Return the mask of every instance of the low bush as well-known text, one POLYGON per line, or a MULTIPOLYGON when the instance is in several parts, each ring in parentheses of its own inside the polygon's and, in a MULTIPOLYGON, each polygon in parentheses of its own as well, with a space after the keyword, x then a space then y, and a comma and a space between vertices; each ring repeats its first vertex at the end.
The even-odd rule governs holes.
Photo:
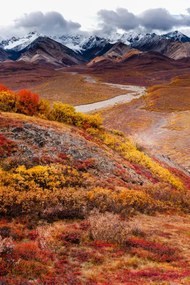
POLYGON ((95 212, 92 212, 88 219, 88 220, 90 224, 90 236, 95 240, 100 240, 119 244, 124 245, 128 236, 130 229, 127 222, 126 221, 122 221, 119 215, 108 212, 103 213, 103 214, 97 211, 93 211, 95 212))
POLYGON ((190 194, 189 190, 184 190, 186 189, 180 190, 176 189, 172 189, 165 184, 161 184, 161 183, 157 185, 156 185, 153 187, 145 187, 144 190, 147 194, 151 196, 155 201, 160 201, 172 209, 178 209, 186 212, 189 213, 190 209, 190 194))

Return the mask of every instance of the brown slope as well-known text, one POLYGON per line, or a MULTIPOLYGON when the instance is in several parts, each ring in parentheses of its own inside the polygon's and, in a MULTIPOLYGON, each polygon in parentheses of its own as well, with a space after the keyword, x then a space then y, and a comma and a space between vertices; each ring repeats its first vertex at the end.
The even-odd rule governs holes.
POLYGON ((80 64, 83 62, 83 58, 72 50, 61 44, 47 37, 39 37, 32 43, 21 52, 21 57, 20 55, 19 61, 23 60, 22 61, 34 63, 47 63, 53 65, 69 66, 73 65, 80 64))
POLYGON ((155 34, 152 34, 152 36, 146 36, 140 41, 133 44, 133 47, 138 49, 142 51, 149 51, 158 52, 168 57, 176 60, 177 59, 186 58, 190 56, 190 42, 182 42, 164 38, 155 34))
POLYGON ((165 55, 176 60, 184 58, 184 59, 190 57, 190 42, 180 43, 182 42, 172 42, 167 46, 165 52, 164 50, 164 55, 165 55))
POLYGON ((126 84, 145 85, 143 86, 157 84, 162 82, 166 82, 175 76, 189 73, 190 62, 185 60, 175 60, 167 57, 157 52, 140 52, 132 51, 127 54, 126 59, 124 56, 122 61, 118 62, 114 62, 110 60, 106 59, 103 61, 98 61, 93 63, 89 71, 98 76, 104 81, 115 83, 126 84))
POLYGON ((130 51, 133 50, 130 46, 127 45, 120 42, 118 43, 117 43, 107 52, 103 55, 104 57, 114 60, 118 60, 122 59, 122 57, 130 51))
POLYGON ((137 54, 141 52, 123 43, 119 42, 115 44, 109 50, 101 56, 96 57, 87 64, 87 66, 91 66, 96 65, 98 64, 96 63, 107 64, 114 62, 118 62, 122 61, 128 57, 132 56, 135 52, 137 54))

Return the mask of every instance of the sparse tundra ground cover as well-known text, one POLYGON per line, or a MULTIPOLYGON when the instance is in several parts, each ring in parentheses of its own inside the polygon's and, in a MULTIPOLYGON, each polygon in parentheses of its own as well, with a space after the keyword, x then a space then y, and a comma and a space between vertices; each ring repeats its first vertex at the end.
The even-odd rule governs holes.
POLYGON ((75 111, 72 106, 56 102, 52 107, 37 95, 27 90, 14 92, 1 85, 0 98, 0 152, 1 156, 0 167, 0 281, 4 285, 39 284, 97 285, 126 284, 186 284, 190 284, 190 227, 189 222, 190 214, 190 178, 185 173, 150 157, 121 132, 104 128, 99 115, 85 115, 75 111), (29 102, 30 108, 26 108, 29 102))

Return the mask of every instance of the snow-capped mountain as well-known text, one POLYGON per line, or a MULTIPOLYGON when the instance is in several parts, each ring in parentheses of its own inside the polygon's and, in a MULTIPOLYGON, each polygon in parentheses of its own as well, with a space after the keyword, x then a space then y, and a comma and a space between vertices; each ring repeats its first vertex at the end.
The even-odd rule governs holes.
MULTIPOLYGON (((83 61, 87 62, 98 56, 101 56, 110 50, 115 44, 120 43, 124 44, 131 48, 144 52, 151 51, 160 53, 166 56, 174 59, 178 59, 190 56, 190 38, 178 31, 174 31, 166 34, 160 35, 153 33, 146 33, 146 34, 135 32, 128 32, 123 34, 115 33, 111 35, 106 36, 102 37, 95 35, 81 34, 77 35, 65 34, 58 36, 53 35, 48 38, 60 44, 64 47, 66 47, 73 51, 82 57, 83 61)), ((13 37, 9 39, 4 39, 0 41, 1 57, 1 61, 8 59, 13 60, 18 60, 22 55, 27 47, 37 40, 39 37, 44 38, 48 36, 40 34, 36 32, 32 32, 27 35, 23 37, 13 37)))
MULTIPOLYGON (((91 36, 83 34, 75 35, 69 35, 65 34, 58 36, 53 35, 48 37, 56 41, 77 52, 84 52, 85 50, 89 50, 97 47, 101 48, 105 47, 108 43, 113 44, 117 42, 121 42, 127 45, 130 45, 135 48, 142 47, 147 44, 149 45, 153 43, 158 42, 163 39, 176 41, 181 42, 190 42, 190 38, 182 33, 178 31, 174 31, 166 34, 160 35, 153 33, 149 33, 145 34, 136 32, 127 32, 123 34, 115 33, 105 37, 96 36, 96 35, 91 36)), ((25 48, 40 36, 46 36, 36 32, 32 32, 27 35, 23 37, 13 37, 9 39, 0 40, 0 47, 6 50, 10 50, 19 51, 25 48)))
POLYGON ((184 42, 190 42, 190 37, 189 37, 182 33, 178 31, 173 31, 175 32, 170 32, 166 34, 159 35, 155 33, 146 33, 146 34, 135 32, 127 32, 123 34, 115 33, 108 37, 108 38, 111 43, 115 43, 119 41, 123 43, 128 45, 132 45, 134 47, 138 46, 136 45, 142 46, 149 43, 149 44, 153 42, 157 42, 163 39, 171 40, 174 41, 186 43, 184 42))
POLYGON ((170 39, 176 41, 185 43, 186 42, 190 42, 190 38, 182 33, 178 31, 173 31, 175 32, 170 32, 166 34, 164 34, 161 36, 167 39, 170 39))
MULTIPOLYGON (((95 36, 79 35, 65 35, 57 36, 53 35, 48 37, 54 40, 77 52, 81 52, 85 50, 90 49, 97 47, 103 47, 108 43, 107 39, 95 36)), ((9 39, 1 40, 0 43, 0 47, 6 50, 9 50, 20 51, 25 48, 29 45, 39 37, 42 36, 46 37, 46 35, 43 35, 36 32, 32 32, 27 35, 23 37, 13 37, 9 39)))
POLYGON ((107 39, 96 36, 91 36, 85 40, 82 44, 81 46, 83 50, 90 49, 96 47, 104 47, 107 43, 108 45, 109 41, 107 39))
MULTIPOLYGON (((12 50, 19 51, 25 48, 29 45, 39 37, 42 36, 46 37, 46 35, 40 34, 36 32, 30 32, 29 34, 23 37, 13 37, 9 39, 1 40, 0 43, 0 47, 1 47, 7 50, 12 50)), ((85 36, 81 35, 69 35, 55 36, 53 35, 48 37, 66 46, 71 49, 76 50, 74 51, 79 51, 82 49, 83 41, 84 43, 87 39, 85 36)))
POLYGON ((14 36, 9 39, 2 40, 0 43, 0 46, 5 49, 8 50, 12 50, 19 51, 23 49, 30 44, 36 39, 40 36, 40 34, 36 32, 30 32, 29 34, 24 37, 14 37, 14 36))
POLYGON ((34 63, 47 63, 53 65, 66 66, 70 66, 79 64, 84 63, 83 57, 79 54, 75 52, 67 47, 48 37, 39 37, 35 40, 24 49, 21 52, 21 54, 18 60, 21 61, 29 62, 34 63))
POLYGON ((77 52, 78 51, 79 53, 82 49, 83 44, 87 41, 88 37, 84 35, 64 35, 60 36, 57 36, 49 37, 60 43, 77 52))

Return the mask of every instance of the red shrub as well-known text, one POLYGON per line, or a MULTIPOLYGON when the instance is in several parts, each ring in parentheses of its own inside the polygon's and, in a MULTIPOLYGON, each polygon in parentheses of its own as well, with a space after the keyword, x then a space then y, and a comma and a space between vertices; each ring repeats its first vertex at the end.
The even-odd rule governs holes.
POLYGON ((38 231, 36 230, 31 230, 28 234, 28 238, 31 238, 29 239, 33 241, 37 239, 38 235, 38 231))
MULTIPOLYGON (((158 261, 166 262, 170 262, 177 259, 177 257, 176 252, 174 248, 171 248, 164 244, 152 242, 153 241, 148 241, 141 238, 131 238, 127 240, 127 246, 137 248, 142 249, 150 252, 154 254, 151 257, 151 259, 160 260, 158 261)), ((147 255, 146 257, 148 257, 147 255)))
POLYGON ((10 153, 14 150, 15 146, 15 143, 12 141, 6 138, 4 135, 0 134, 0 157, 2 157, 12 154, 10 153))
POLYGON ((98 240, 96 240, 92 242, 89 244, 95 248, 105 248, 109 247, 113 248, 115 245, 111 243, 106 242, 98 240))
POLYGON ((74 244, 80 244, 81 240, 81 233, 78 231, 79 232, 75 231, 75 232, 73 231, 71 232, 67 232, 61 235, 60 237, 64 242, 74 244))
POLYGON ((6 262, 3 260, 1 260, 0 265, 0 276, 4 276, 8 274, 9 272, 9 268, 7 262, 6 262))
POLYGON ((14 249, 15 253, 15 257, 20 258, 27 260, 35 259, 39 259, 40 250, 36 242, 30 241, 32 242, 26 242, 17 244, 14 249))
POLYGON ((46 266, 36 261, 20 260, 19 262, 15 264, 15 266, 13 270, 13 272, 15 275, 19 275, 25 278, 31 279, 35 279, 40 277, 48 272, 46 266))
POLYGON ((0 85, 0 92, 3 91, 9 91, 9 87, 8 89, 5 85, 1 84, 0 85))
POLYGON ((38 110, 39 99, 39 95, 35 94, 28 90, 23 90, 25 89, 21 90, 17 93, 16 102, 16 110, 18 113, 22 113, 28 115, 34 115, 38 110))

